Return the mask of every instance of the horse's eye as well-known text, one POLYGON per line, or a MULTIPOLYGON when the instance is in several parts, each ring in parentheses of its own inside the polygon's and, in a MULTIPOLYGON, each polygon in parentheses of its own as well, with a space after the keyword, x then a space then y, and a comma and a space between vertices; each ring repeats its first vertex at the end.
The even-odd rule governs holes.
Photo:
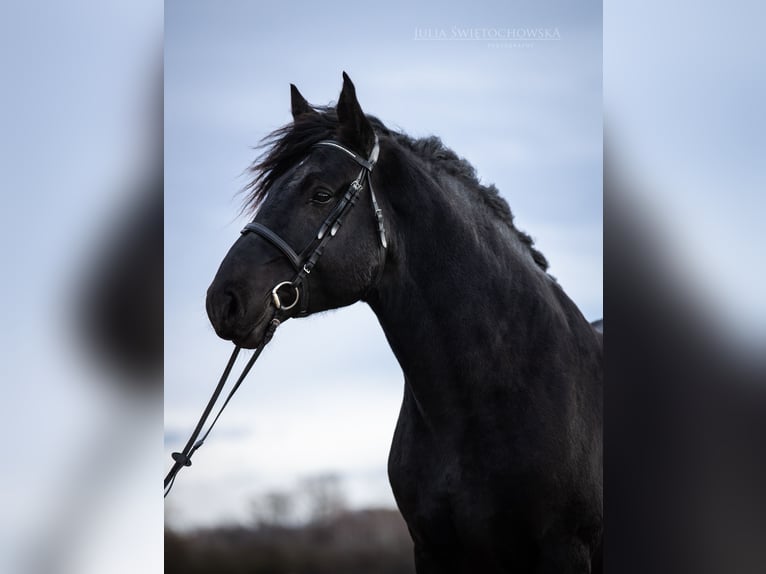
POLYGON ((313 195, 311 202, 319 204, 325 204, 329 202, 332 198, 332 194, 326 191, 319 191, 313 195))

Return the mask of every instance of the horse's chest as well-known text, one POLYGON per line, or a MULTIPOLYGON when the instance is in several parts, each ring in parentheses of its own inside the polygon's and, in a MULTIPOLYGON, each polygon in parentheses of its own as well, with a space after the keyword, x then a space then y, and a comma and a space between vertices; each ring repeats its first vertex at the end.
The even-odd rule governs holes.
MULTIPOLYGON (((442 559, 461 561, 496 560, 498 549, 509 545, 505 537, 498 538, 498 533, 507 532, 508 509, 502 500, 498 500, 494 489, 490 489, 459 464, 459 460, 452 460, 448 457, 430 456, 425 453, 418 463, 406 464, 389 470, 392 487, 401 511, 408 525, 417 547, 439 553, 442 559)), ((482 571, 487 573, 497 571, 486 564, 482 571)))
POLYGON ((449 545, 472 538, 486 538, 486 533, 480 534, 480 530, 486 527, 486 516, 496 510, 491 490, 485 489, 472 473, 467 471, 458 451, 436 443, 431 433, 418 433, 417 422, 400 420, 389 459, 389 477, 398 505, 416 540, 420 537, 427 538, 429 543, 449 545))
POLYGON ((428 533, 428 537, 431 541, 450 542, 456 535, 454 527, 456 520, 455 494, 458 489, 459 479, 457 469, 448 461, 439 460, 425 452, 421 456, 410 459, 396 457, 396 452, 392 449, 392 460, 389 464, 389 475, 393 491, 401 511, 416 539, 428 533))

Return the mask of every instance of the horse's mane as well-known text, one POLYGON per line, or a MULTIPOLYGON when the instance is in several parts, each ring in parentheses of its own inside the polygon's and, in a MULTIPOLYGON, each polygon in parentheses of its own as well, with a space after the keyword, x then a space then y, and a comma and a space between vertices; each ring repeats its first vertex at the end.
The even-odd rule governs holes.
MULTIPOLYGON (((301 115, 292 123, 277 129, 265 137, 258 147, 264 149, 263 154, 257 158, 247 171, 254 175, 243 191, 246 195, 244 209, 248 211, 255 210, 265 198, 275 181, 303 159, 317 142, 333 137, 338 125, 335 108, 322 106, 313 108, 318 113, 301 115)), ((454 177, 476 192, 476 198, 484 203, 494 215, 509 226, 528 249, 537 265, 544 271, 548 269, 548 263, 544 255, 535 248, 533 240, 528 234, 516 228, 510 207, 494 185, 485 186, 480 181, 473 166, 443 144, 440 138, 433 136, 415 139, 405 134, 388 129, 380 120, 373 116, 367 116, 377 133, 389 137, 419 157, 435 170, 454 177)))

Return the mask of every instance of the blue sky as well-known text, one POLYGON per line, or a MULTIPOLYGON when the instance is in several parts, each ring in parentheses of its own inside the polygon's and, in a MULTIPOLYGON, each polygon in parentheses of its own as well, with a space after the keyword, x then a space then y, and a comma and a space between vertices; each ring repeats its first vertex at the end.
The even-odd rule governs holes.
MULTIPOLYGON (((219 3, 175 0, 165 3, 165 402, 166 451, 177 449, 193 426, 232 347, 215 336, 204 312, 204 294, 219 264, 245 220, 237 216, 244 171, 256 154, 252 149, 265 134, 289 121, 289 83, 295 83, 311 103, 326 104, 338 98, 343 69, 351 75, 362 107, 390 126, 416 136, 436 135, 475 166, 483 182, 495 184, 512 207, 518 226, 531 234, 551 263, 551 272, 590 320, 602 316, 602 153, 601 6, 600 2, 488 3, 470 8, 431 3, 387 3, 360 7, 352 3, 317 10, 242 2, 219 3), (456 34, 526 34, 543 27, 559 38, 545 41, 452 40, 456 34), (421 41, 424 34, 444 39, 421 41)), ((369 308, 360 305, 284 325, 189 470, 182 472, 167 505, 169 522, 181 526, 247 519, 250 499, 269 490, 291 488, 303 478, 323 472, 341 472, 352 505, 394 505, 384 468, 402 393, 402 375, 369 308), (294 349, 300 349, 301 362, 296 364, 294 349)))

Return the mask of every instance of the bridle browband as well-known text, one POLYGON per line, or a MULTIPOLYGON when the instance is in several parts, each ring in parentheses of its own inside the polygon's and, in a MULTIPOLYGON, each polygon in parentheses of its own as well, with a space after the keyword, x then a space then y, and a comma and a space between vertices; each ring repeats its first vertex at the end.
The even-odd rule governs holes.
POLYGON ((356 179, 352 181, 345 193, 335 205, 314 236, 300 254, 295 252, 290 245, 275 232, 264 225, 256 222, 249 223, 242 229, 241 234, 253 233, 266 240, 286 257, 297 273, 292 280, 279 283, 271 290, 271 302, 274 308, 273 314, 263 338, 227 396, 212 422, 199 440, 197 439, 222 391, 241 348, 236 346, 213 393, 183 451, 171 453, 174 463, 164 480, 165 497, 170 492, 178 472, 185 466, 191 466, 191 457, 204 442, 229 402, 240 386, 265 347, 271 340, 277 327, 284 321, 292 316, 304 316, 308 314, 309 289, 308 278, 322 255, 327 244, 337 233, 345 217, 354 206, 366 183, 369 189, 380 241, 380 260, 376 277, 367 292, 380 281, 384 269, 387 247, 387 240, 383 215, 372 187, 371 174, 378 158, 379 150, 378 136, 374 133, 374 145, 367 160, 335 140, 322 140, 313 145, 334 148, 344 152, 363 168, 356 179), (278 291, 286 286, 294 289, 292 302, 285 304, 278 291), (297 313, 291 312, 301 302, 297 313))

